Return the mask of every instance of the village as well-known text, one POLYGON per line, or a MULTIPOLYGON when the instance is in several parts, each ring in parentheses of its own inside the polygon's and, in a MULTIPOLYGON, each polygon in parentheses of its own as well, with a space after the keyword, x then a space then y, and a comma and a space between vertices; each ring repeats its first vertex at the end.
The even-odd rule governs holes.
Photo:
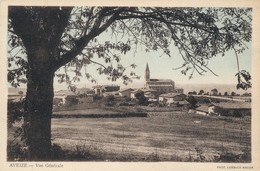
MULTIPOLYGON (((236 116, 240 117, 242 112, 245 115, 251 115, 251 93, 246 92, 241 95, 234 92, 229 93, 227 92, 220 93, 216 87, 205 93, 203 89, 198 92, 194 91, 190 91, 185 94, 183 88, 176 87, 174 81, 170 79, 156 79, 150 78, 150 71, 148 63, 147 63, 144 75, 144 87, 140 88, 129 87, 121 89, 119 85, 112 84, 102 85, 96 85, 91 88, 77 88, 76 91, 64 90, 54 91, 53 110, 57 111, 63 107, 67 107, 68 108, 76 105, 85 106, 95 103, 102 103, 106 106, 114 107, 121 106, 146 106, 172 109, 173 110, 185 110, 191 113, 204 115, 229 116, 236 116)), ((25 92, 17 90, 8 94, 8 100, 15 101, 19 101, 25 97, 25 92)))
POLYGON ((245 93, 241 95, 231 92, 229 96, 227 92, 223 92, 223 96, 216 88, 212 88, 209 93, 201 90, 199 92, 193 91, 184 94, 184 89, 175 86, 175 82, 170 79, 156 79, 150 78, 150 71, 148 63, 147 63, 144 75, 144 88, 135 88, 131 87, 120 89, 119 85, 110 84, 106 85, 96 85, 91 88, 78 88, 75 92, 64 90, 56 91, 54 95, 54 110, 59 108, 59 106, 69 106, 79 104, 86 105, 90 102, 95 103, 102 103, 101 99, 105 99, 105 106, 135 106, 139 105, 144 106, 172 108, 174 110, 187 110, 191 113, 206 115, 216 115, 240 116, 241 111, 246 115, 251 115, 251 93, 245 93))
MULTIPOLYGON (((219 92, 216 87, 212 88, 209 92, 202 90, 185 92, 184 88, 176 87, 174 81, 170 79, 150 78, 150 69, 147 62, 144 74, 144 86, 140 88, 129 87, 121 89, 119 85, 112 84, 100 85, 96 85, 91 88, 77 88, 76 91, 60 90, 54 92, 52 122, 52 130, 53 142, 66 150, 74 149, 72 153, 78 154, 73 159, 80 160, 137 161, 202 161, 219 162, 223 161, 240 162, 246 162, 251 160, 250 150, 251 146, 250 140, 251 134, 251 93, 246 92, 240 95, 234 92, 219 92)), ((26 90, 17 89, 8 94, 8 98, 9 102, 19 103, 25 99, 26 90)))

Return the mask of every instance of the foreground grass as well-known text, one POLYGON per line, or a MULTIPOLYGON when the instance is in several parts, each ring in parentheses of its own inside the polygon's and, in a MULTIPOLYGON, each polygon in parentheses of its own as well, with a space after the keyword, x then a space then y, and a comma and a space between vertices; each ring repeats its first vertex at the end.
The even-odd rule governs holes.
POLYGON ((74 118, 64 119, 52 119, 52 128, 53 142, 61 147, 67 154, 64 160, 84 160, 107 161, 198 161, 239 162, 251 162, 251 118, 240 118, 210 117, 191 114, 175 111, 177 112, 150 112, 148 118, 85 118, 78 119, 74 118))

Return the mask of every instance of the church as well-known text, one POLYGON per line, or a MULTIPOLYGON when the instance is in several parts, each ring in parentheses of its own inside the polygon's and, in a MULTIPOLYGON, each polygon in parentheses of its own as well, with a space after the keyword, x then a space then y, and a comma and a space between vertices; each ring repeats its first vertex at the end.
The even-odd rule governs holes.
POLYGON ((150 78, 150 70, 148 64, 149 63, 147 63, 145 71, 145 77, 144 75, 145 80, 145 84, 144 88, 147 89, 152 89, 158 91, 156 92, 165 93, 173 92, 176 93, 183 93, 183 89, 175 87, 175 82, 173 80, 169 79, 154 79, 150 78))

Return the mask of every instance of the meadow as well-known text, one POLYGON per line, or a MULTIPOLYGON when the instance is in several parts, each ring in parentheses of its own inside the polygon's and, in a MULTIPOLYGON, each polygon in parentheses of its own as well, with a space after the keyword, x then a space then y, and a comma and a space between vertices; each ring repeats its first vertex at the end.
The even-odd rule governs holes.
POLYGON ((66 160, 114 161, 156 161, 211 162, 251 162, 251 117, 238 118, 205 116, 192 114, 182 111, 149 111, 147 117, 103 118, 52 118, 52 133, 53 143, 61 147, 63 150, 72 151, 78 155, 66 160))

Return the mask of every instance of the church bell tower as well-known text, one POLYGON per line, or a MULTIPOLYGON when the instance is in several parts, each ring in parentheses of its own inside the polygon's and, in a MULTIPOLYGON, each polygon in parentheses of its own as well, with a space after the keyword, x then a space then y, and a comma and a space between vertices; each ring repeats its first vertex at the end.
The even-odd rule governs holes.
POLYGON ((145 87, 147 87, 147 81, 150 81, 150 72, 149 68, 148 63, 147 63, 145 71, 145 87))

